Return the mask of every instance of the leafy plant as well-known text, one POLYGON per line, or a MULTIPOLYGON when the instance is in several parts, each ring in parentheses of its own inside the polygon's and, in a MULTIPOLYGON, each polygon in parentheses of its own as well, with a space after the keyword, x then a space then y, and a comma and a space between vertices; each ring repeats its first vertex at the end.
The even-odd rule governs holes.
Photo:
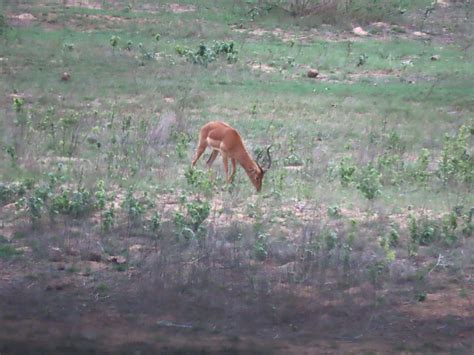
POLYGON ((182 132, 180 132, 175 135, 176 145, 176 152, 177 154, 179 159, 182 159, 187 158, 187 153, 190 141, 190 136, 182 132))
POLYGON ((50 188, 43 186, 41 186, 36 188, 30 196, 26 196, 20 199, 16 202, 17 208, 25 207, 29 217, 34 226, 40 219, 44 210, 44 208, 50 194, 50 188))
POLYGON ((197 200, 195 201, 189 202, 186 204, 187 212, 189 219, 189 224, 194 232, 198 232, 201 228, 202 224, 208 217, 210 213, 211 207, 209 201, 203 201, 197 200))
POLYGON ((455 180, 466 183, 472 183, 474 180, 474 157, 470 151, 468 139, 470 139, 473 131, 463 124, 455 136, 446 135, 443 149, 441 155, 441 159, 438 172, 442 180, 446 183, 451 180, 455 180))
POLYGON ((303 161, 297 152, 297 138, 296 134, 290 134, 289 138, 288 139, 288 156, 286 157, 285 158, 283 162, 284 166, 299 166, 303 165, 303 161))
POLYGON ((49 200, 49 205, 48 207, 51 215, 56 215, 60 214, 69 215, 76 217, 82 216, 83 215, 92 208, 91 195, 89 191, 84 188, 79 188, 78 190, 72 191, 65 188, 60 194, 51 196, 49 200))
POLYGON ((340 181, 342 186, 347 186, 355 180, 357 169, 356 165, 353 162, 351 157, 345 157, 340 161, 339 166, 339 175, 340 181))
POLYGON ((156 211, 155 211, 152 216, 151 220, 150 221, 150 230, 155 234, 157 233, 162 223, 162 219, 160 214, 156 211))
POLYGON ((383 178, 383 184, 389 184, 396 185, 403 181, 404 163, 402 158, 399 154, 388 151, 381 155, 377 159, 377 169, 381 174, 383 178))
POLYGON ((75 47, 74 43, 65 42, 64 44, 63 42, 63 48, 69 51, 73 51, 75 47))
POLYGON ((6 243, 0 243, 0 259, 9 260, 14 258, 22 254, 22 252, 16 249, 13 245, 6 243))
POLYGON ((19 97, 14 97, 13 100, 13 107, 16 112, 20 112, 21 111, 23 107, 25 102, 23 98, 19 97))
POLYGON ((323 239, 325 243, 327 253, 333 250, 337 247, 338 241, 338 237, 337 233, 333 230, 328 229, 330 230, 325 230, 323 234, 323 239))
POLYGON ((268 255, 268 237, 265 233, 261 233, 256 236, 256 237, 253 249, 254 251, 255 258, 260 261, 262 261, 266 259, 268 255))
POLYGON ((140 49, 141 58, 145 60, 151 60, 155 58, 155 52, 149 50, 140 42, 138 45, 139 51, 140 49))
POLYGON ((386 257, 386 261, 390 262, 394 261, 396 257, 396 253, 395 251, 392 247, 392 241, 391 239, 392 235, 390 234, 379 237, 379 244, 384 251, 386 257))
POLYGON ((434 241, 439 237, 439 228, 436 222, 427 218, 423 218, 418 221, 414 216, 410 216, 408 222, 408 227, 411 241, 418 245, 428 245, 434 241))
POLYGON ((2 10, 0 10, 0 36, 4 34, 6 31, 7 26, 7 22, 4 14, 2 10))
POLYGON ((121 40, 119 36, 114 35, 112 36, 111 37, 109 41, 110 45, 115 49, 117 46, 120 40, 121 40))
POLYGON ((142 220, 143 215, 145 211, 145 207, 143 203, 138 199, 134 196, 134 192, 132 188, 128 188, 125 199, 122 204, 122 207, 125 211, 127 215, 128 226, 129 230, 132 225, 136 226, 140 224, 142 220))
POLYGON ((357 188, 367 199, 371 200, 375 198, 381 194, 381 174, 372 164, 368 164, 368 165, 360 169, 357 178, 357 188))
POLYGON ((7 154, 10 159, 12 166, 16 166, 18 158, 15 147, 12 145, 5 145, 3 149, 7 154))
POLYGON ((205 229, 203 226, 203 222, 207 219, 211 210, 210 202, 198 200, 186 202, 186 198, 184 196, 181 201, 186 211, 176 211, 173 218, 175 224, 178 228, 178 233, 188 239, 204 235, 205 229))
POLYGON ((189 168, 185 173, 186 180, 188 184, 194 191, 199 193, 203 193, 207 196, 211 196, 214 184, 210 178, 210 173, 211 172, 193 168, 189 168))
POLYGON ((411 173, 415 181, 417 181, 424 184, 427 183, 431 175, 430 171, 428 169, 429 164, 430 160, 430 152, 426 149, 422 149, 415 165, 413 168, 411 173))
POLYGON ((88 213, 93 209, 94 203, 92 197, 92 195, 90 191, 84 187, 79 187, 78 189, 72 192, 72 195, 69 203, 70 207, 69 213, 76 218, 83 216, 88 213))
POLYGON ((97 190, 96 191, 94 195, 95 195, 96 202, 96 206, 101 212, 105 208, 107 200, 107 196, 105 188, 105 184, 103 180, 99 180, 96 185, 97 190))
POLYGON ((80 127, 81 121, 79 115, 74 112, 64 117, 60 118, 57 125, 59 129, 59 136, 60 140, 55 142, 55 146, 59 148, 60 153, 66 156, 70 157, 74 155, 79 144, 80 134, 80 127))
POLYGON ((238 53, 234 46, 234 43, 232 42, 215 41, 211 46, 201 43, 196 51, 193 51, 187 47, 179 46, 175 47, 177 54, 186 58, 190 62, 194 64, 199 64, 207 67, 211 63, 218 59, 218 58, 222 56, 226 58, 227 62, 231 64, 237 62, 238 57, 238 53))
POLYGON ((115 205, 112 203, 110 207, 106 209, 101 212, 101 227, 103 231, 108 231, 113 227, 115 219, 115 205))
POLYGON ((26 181, 24 182, 13 182, 9 184, 1 183, 0 181, 0 206, 3 206, 9 203, 13 203, 14 202, 25 195, 27 191, 32 189, 34 183, 31 181, 26 181))
POLYGON ((327 208, 327 212, 328 216, 335 218, 337 218, 341 217, 341 210, 339 206, 335 205, 334 206, 330 206, 327 208))
POLYGON ((62 214, 69 214, 70 210, 70 204, 69 200, 68 191, 64 190, 59 194, 50 198, 49 211, 51 216, 54 217, 55 215, 62 214))

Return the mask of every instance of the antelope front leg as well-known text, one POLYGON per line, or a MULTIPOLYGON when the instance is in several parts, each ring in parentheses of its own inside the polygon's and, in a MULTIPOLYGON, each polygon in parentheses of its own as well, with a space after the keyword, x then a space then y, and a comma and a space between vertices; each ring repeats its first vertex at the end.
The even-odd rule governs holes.
POLYGON ((236 172, 236 159, 232 158, 231 157, 232 167, 232 171, 230 177, 230 181, 228 182, 232 183, 233 181, 234 176, 236 172))
POLYGON ((207 167, 210 168, 211 168, 211 166, 215 160, 219 152, 217 150, 213 150, 207 162, 206 163, 207 167))
POLYGON ((230 180, 228 168, 228 159, 227 155, 224 155, 224 153, 222 153, 223 161, 224 168, 226 176, 226 180, 229 184, 230 182, 230 180))
POLYGON ((204 152, 205 151, 205 147, 202 149, 200 146, 196 152, 194 159, 192 161, 192 167, 194 167, 196 163, 204 152))

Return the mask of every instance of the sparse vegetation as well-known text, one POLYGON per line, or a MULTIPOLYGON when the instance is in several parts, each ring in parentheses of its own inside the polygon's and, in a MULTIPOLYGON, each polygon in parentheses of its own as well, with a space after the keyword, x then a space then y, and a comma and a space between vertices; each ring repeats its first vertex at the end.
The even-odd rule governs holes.
POLYGON ((0 353, 111 352, 214 352, 264 353, 276 351, 358 353, 381 352, 468 352, 471 346, 474 252, 474 116, 472 2, 463 1, 244 1, 205 1, 84 2, 48 3, 47 12, 43 2, 10 2, 0 5, 0 145, 0 270, 0 353), (252 157, 271 144, 273 166, 264 176, 262 193, 256 194, 243 169, 238 168, 233 184, 225 184, 220 156, 209 171, 204 160, 189 168, 200 128, 207 121, 224 120, 239 130, 252 157), (78 327, 65 334, 73 319, 78 327))

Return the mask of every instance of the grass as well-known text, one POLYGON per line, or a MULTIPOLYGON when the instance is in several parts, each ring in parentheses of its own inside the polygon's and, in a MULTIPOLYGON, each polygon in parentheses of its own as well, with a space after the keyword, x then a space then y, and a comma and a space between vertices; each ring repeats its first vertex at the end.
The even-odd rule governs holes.
POLYGON ((9 260, 14 258, 22 254, 22 253, 15 248, 15 246, 8 244, 2 244, 4 243, 0 244, 0 259, 9 260))
MULTIPOLYGON (((132 244, 143 244, 155 251, 153 262, 145 258, 110 267, 127 275, 137 270, 162 270, 152 282, 181 290, 180 297, 205 297, 206 293, 229 297, 226 286, 239 290, 254 307, 267 294, 275 293, 274 303, 285 309, 286 303, 276 298, 287 294, 297 300, 304 287, 329 287, 327 294, 370 283, 373 288, 373 306, 377 308, 377 292, 400 280, 410 285, 412 275, 446 255, 456 261, 426 277, 447 277, 456 266, 469 271, 474 260, 463 259, 455 251, 472 250, 472 183, 474 70, 472 64, 473 48, 466 48, 470 33, 454 34, 455 42, 441 36, 419 39, 412 32, 420 29, 425 2, 398 2, 409 13, 381 19, 404 28, 403 32, 356 37, 342 28, 311 26, 322 20, 311 15, 296 19, 280 8, 249 19, 247 10, 257 2, 226 1, 178 2, 182 5, 195 5, 191 12, 173 13, 168 3, 118 3, 113 8, 104 3, 98 10, 57 4, 8 4, 1 10, 11 22, 18 13, 32 13, 37 21, 5 27, 0 37, 0 90, 6 94, 0 97, 0 167, 2 228, 32 231, 23 238, 0 245, 0 257, 7 261, 17 254, 16 243, 33 246, 34 258, 43 259, 50 245, 87 249, 104 244, 103 253, 126 256, 132 244), (220 160, 209 175, 201 162, 196 179, 191 180, 188 170, 201 126, 209 120, 225 120, 239 130, 251 154, 272 143, 273 166, 265 177, 263 192, 257 196, 241 168, 233 186, 225 186, 220 160), (191 63, 177 53, 176 48, 188 47, 194 53, 202 43, 211 47, 215 40, 234 43, 239 61, 231 65, 221 56, 206 66, 191 63), (419 221, 422 237, 410 237, 409 218, 419 221), (318 79, 306 78, 309 67, 320 70, 318 79), (395 265, 401 265, 411 272, 396 274, 395 265), (397 234, 397 244, 386 241, 391 232, 397 234), (441 170, 442 156, 448 154, 448 166, 441 170), (413 245, 425 236, 431 245, 413 245), (115 48, 110 44, 114 36, 120 37, 115 48), (65 71, 70 74, 70 80, 60 80, 65 71), (416 15, 411 27, 403 25, 416 15), (462 125, 469 134, 461 138, 462 125), (50 234, 65 237, 51 239, 50 234)), ((267 305, 258 314, 278 318, 298 318, 267 305)), ((95 293, 112 294, 107 281, 97 279, 95 293)), ((365 25, 371 16, 350 14, 365 25)), ((430 284, 424 280, 419 286, 424 293, 430 284)))

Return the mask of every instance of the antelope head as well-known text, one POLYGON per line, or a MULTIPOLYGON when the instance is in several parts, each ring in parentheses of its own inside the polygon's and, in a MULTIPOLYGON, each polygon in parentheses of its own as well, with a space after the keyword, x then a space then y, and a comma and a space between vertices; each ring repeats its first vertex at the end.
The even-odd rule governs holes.
POLYGON ((251 180, 257 191, 260 192, 262 185, 264 174, 270 169, 272 162, 270 153, 271 145, 266 148, 266 149, 261 151, 256 158, 255 162, 257 166, 258 170, 252 172, 251 180), (263 155, 265 152, 265 156, 263 155))

